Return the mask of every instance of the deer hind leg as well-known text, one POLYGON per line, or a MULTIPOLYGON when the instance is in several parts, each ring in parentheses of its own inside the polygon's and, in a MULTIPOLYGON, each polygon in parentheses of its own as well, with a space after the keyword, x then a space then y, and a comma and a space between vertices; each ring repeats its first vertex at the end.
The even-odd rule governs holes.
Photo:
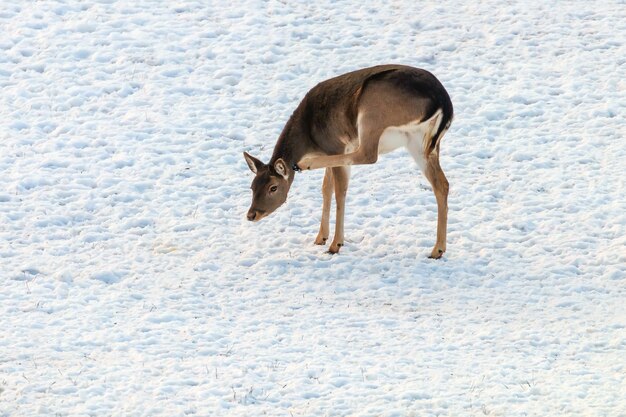
POLYGON ((356 151, 346 154, 305 157, 297 163, 298 167, 302 170, 309 170, 323 168, 328 168, 341 167, 355 165, 372 164, 376 162, 378 157, 377 146, 377 140, 381 133, 380 131, 377 137, 376 135, 376 142, 366 144, 365 146, 361 143, 356 151))
POLYGON ((438 153, 434 152, 429 155, 425 173, 427 178, 431 184, 436 198, 438 209, 437 236, 435 245, 431 253, 430 258, 439 259, 446 250, 447 215, 448 211, 448 206, 447 202, 449 190, 449 184, 445 175, 439 163, 438 153))
POLYGON ((330 215, 331 201, 334 189, 333 177, 331 168, 326 168, 322 187, 323 205, 321 222, 319 232, 315 240, 315 245, 324 245, 329 237, 329 219, 330 215))
MULTIPOLYGON (((430 183, 436 198, 438 209, 437 234, 435 245, 429 257, 436 259, 440 258, 446 250, 446 243, 447 223, 449 183, 439 163, 439 144, 437 144, 435 150, 429 153, 428 150, 433 133, 438 129, 439 121, 437 115, 436 123, 430 123, 420 127, 411 133, 412 137, 407 147, 419 167, 430 183)), ((440 141, 445 131, 439 138, 440 141)))
POLYGON ((344 227, 345 201, 349 183, 350 167, 336 167, 332 169, 332 175, 334 183, 334 189, 336 201, 336 221, 334 238, 329 248, 329 253, 337 254, 344 243, 344 227))
POLYGON ((363 117, 359 116, 358 127, 358 148, 352 152, 343 154, 333 155, 313 156, 305 157, 297 163, 298 167, 303 170, 309 170, 323 168, 331 168, 355 165, 372 164, 376 162, 378 158, 378 146, 381 135, 386 127, 381 124, 379 120, 370 120, 365 116, 363 117), (360 122, 362 118, 365 122, 360 122))

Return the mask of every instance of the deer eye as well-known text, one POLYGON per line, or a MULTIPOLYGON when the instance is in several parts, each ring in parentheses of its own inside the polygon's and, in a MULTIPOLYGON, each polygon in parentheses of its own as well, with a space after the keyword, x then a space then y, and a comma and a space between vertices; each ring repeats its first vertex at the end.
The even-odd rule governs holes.
POLYGON ((277 191, 277 187, 278 186, 274 185, 272 186, 271 186, 269 190, 271 194, 272 193, 277 191))

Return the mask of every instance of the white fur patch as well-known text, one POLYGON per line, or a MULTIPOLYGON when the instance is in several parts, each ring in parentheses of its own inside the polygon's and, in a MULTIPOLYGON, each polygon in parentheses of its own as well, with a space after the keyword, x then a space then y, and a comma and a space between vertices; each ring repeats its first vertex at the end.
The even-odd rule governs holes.
POLYGON ((407 146, 412 137, 414 137, 416 132, 412 130, 410 125, 397 127, 390 127, 385 130, 379 139, 378 154, 381 155, 392 151, 398 148, 407 146))
POLYGON ((401 147, 406 147, 422 171, 425 172, 427 162, 425 151, 429 147, 431 138, 436 133, 440 123, 442 113, 439 109, 430 119, 420 122, 416 121, 400 126, 391 126, 384 130, 379 140, 378 151, 379 155, 387 153, 401 147))

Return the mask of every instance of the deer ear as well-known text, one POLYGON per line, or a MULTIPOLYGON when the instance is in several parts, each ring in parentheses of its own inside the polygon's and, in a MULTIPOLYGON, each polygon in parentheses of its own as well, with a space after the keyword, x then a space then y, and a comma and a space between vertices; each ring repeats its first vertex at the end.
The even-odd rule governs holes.
POLYGON ((256 174, 259 169, 264 165, 261 161, 254 157, 250 155, 246 152, 244 150, 243 154, 246 161, 251 171, 256 174))
POLYGON ((280 157, 274 164, 274 168, 278 174, 282 176, 284 179, 288 179, 288 173, 286 163, 280 157))

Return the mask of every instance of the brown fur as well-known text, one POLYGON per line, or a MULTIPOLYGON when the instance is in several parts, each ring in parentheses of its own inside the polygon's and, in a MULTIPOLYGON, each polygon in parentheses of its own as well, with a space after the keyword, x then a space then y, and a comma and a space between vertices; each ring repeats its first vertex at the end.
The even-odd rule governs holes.
MULTIPOLYGON (((359 70, 324 81, 310 90, 291 116, 278 140, 269 164, 260 164, 253 185, 253 202, 248 216, 251 220, 259 219, 269 214, 283 203, 295 175, 294 168, 305 169, 326 168, 322 193, 323 197, 322 221, 315 243, 324 244, 328 238, 329 226, 330 200, 334 190, 337 206, 335 236, 330 247, 330 253, 337 253, 344 242, 343 223, 350 165, 375 163, 378 159, 379 141, 386 128, 435 119, 436 112, 441 111, 441 119, 426 143, 423 156, 427 162, 425 174, 433 187, 438 205, 437 242, 430 256, 437 258, 446 250, 447 203, 448 183, 439 164, 439 145, 441 138, 450 125, 453 115, 453 108, 446 90, 432 74, 424 70, 400 65, 385 65, 359 70), (268 186, 277 182, 280 193, 268 193, 268 186), (249 214, 260 213, 260 217, 249 214)), ((252 169, 255 163, 247 153, 245 157, 252 169)))

